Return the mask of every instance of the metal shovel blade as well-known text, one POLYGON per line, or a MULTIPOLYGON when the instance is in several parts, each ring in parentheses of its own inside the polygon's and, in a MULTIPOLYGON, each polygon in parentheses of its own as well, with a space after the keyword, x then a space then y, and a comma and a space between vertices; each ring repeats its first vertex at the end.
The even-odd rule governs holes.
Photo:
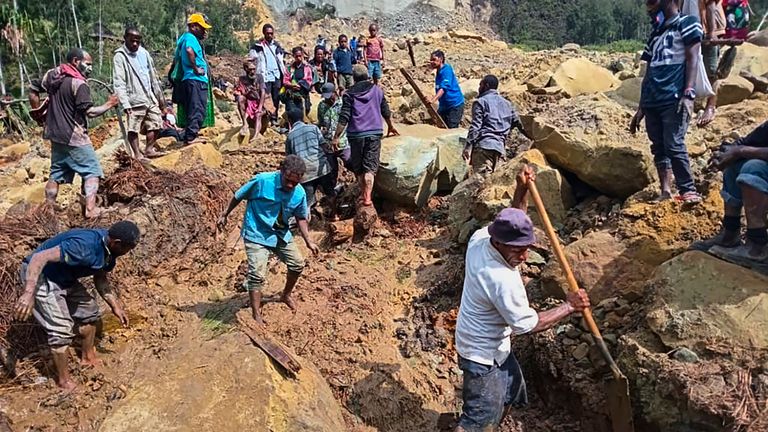
POLYGON ((634 432, 633 416, 631 406, 629 395, 629 388, 627 378, 623 376, 617 377, 612 377, 606 382, 607 392, 607 396, 609 412, 611 419, 613 432, 634 432))

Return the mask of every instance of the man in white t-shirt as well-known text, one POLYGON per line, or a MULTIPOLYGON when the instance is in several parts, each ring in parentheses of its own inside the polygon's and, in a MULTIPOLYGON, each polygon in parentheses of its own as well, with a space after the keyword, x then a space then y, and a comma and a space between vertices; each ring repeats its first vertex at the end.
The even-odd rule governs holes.
POLYGON ((565 317, 590 307, 587 292, 568 293, 565 304, 539 313, 530 307, 518 266, 526 261, 529 247, 535 243, 533 224, 525 212, 527 208, 527 185, 534 177, 531 167, 524 167, 517 178, 517 185, 511 207, 501 211, 491 225, 476 232, 470 239, 466 255, 465 277, 455 336, 456 349, 459 355, 459 366, 463 372, 463 409, 456 432, 467 432, 492 430, 499 424, 510 407, 519 407, 527 404, 527 393, 521 369, 511 349, 510 336, 538 332, 548 329, 565 317))

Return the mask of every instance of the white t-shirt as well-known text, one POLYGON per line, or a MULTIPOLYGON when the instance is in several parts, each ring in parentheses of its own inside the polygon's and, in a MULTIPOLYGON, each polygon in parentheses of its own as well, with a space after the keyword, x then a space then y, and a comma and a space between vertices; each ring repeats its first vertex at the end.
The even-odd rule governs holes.
POLYGON ((510 335, 518 335, 528 333, 538 324, 538 313, 530 307, 525 288, 518 269, 510 266, 490 241, 490 236, 486 227, 475 233, 470 240, 466 254, 465 277, 455 336, 456 351, 464 358, 484 365, 503 364, 511 350, 510 335))

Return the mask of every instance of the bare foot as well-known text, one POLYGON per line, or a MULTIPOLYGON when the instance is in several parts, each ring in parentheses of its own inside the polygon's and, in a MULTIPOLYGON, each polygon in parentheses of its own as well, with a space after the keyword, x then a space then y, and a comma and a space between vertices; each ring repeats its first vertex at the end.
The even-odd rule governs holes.
POLYGON ((699 118, 697 123, 698 127, 704 127, 711 123, 714 120, 715 116, 715 109, 710 107, 705 109, 700 118, 699 118))
POLYGON ((70 393, 74 391, 77 387, 76 383, 70 379, 65 379, 67 380, 57 380, 56 383, 59 388, 64 392, 66 393, 70 393))
POLYGON ((94 354, 86 356, 83 357, 80 361, 80 365, 84 367, 88 367, 99 368, 103 365, 102 361, 98 358, 96 358, 95 353, 94 354))
POLYGON ((145 152, 146 158, 158 158, 164 156, 168 154, 168 152, 162 151, 153 150, 155 149, 150 150, 149 149, 145 152))
POLYGON ((247 125, 243 125, 240 130, 239 132, 239 136, 241 137, 245 137, 248 134, 249 130, 248 126, 247 125))
POLYGON ((280 301, 284 303, 295 313, 297 310, 296 305, 291 296, 286 296, 284 295, 280 297, 280 301))
POLYGON ((264 326, 266 326, 266 322, 262 318, 260 313, 253 313, 252 316, 257 325, 264 326))

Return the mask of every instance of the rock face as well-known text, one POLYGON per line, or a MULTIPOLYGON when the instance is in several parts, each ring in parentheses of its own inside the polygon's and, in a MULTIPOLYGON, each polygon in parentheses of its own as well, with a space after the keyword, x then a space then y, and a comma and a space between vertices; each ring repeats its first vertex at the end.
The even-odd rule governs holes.
MULTIPOLYGON (((636 258, 633 248, 606 232, 601 231, 592 233, 566 246, 565 253, 579 286, 589 292, 591 301, 596 304, 607 298, 623 295, 628 292, 640 295, 649 273, 653 271, 654 266, 636 258)), ((562 269, 558 262, 553 259, 544 267, 541 276, 542 289, 549 295, 564 298, 568 288, 562 269)))
POLYGON ((472 79, 468 80, 462 81, 459 84, 462 92, 465 98, 465 103, 471 103, 471 100, 477 97, 478 95, 479 86, 481 79, 472 79))
POLYGON ((647 316, 648 325, 668 347, 690 347, 703 346, 720 341, 729 345, 752 349, 768 349, 768 293, 765 288, 768 284, 768 278, 744 268, 725 262, 701 252, 686 252, 661 265, 653 275, 652 282, 656 288, 655 298, 647 316))
POLYGON ((720 81, 717 93, 717 106, 721 106, 739 103, 740 102, 748 98, 752 93, 754 89, 754 85, 748 80, 739 75, 731 74, 730 76, 720 81))
POLYGON ((768 73, 768 48, 755 45, 749 43, 745 43, 740 46, 736 47, 736 54, 730 76, 737 75, 743 70, 759 76, 768 73))
POLYGON ((466 130, 462 129, 445 130, 429 125, 397 125, 402 136, 382 139, 381 164, 376 176, 375 189, 384 198, 403 205, 421 207, 437 190, 450 191, 466 176, 467 166, 461 156, 463 146, 458 139, 466 136, 466 130))
POLYGON ((524 126, 534 138, 533 146, 541 151, 551 163, 574 173, 583 181, 606 195, 624 198, 641 190, 651 183, 653 166, 648 145, 644 136, 633 136, 625 131, 628 120, 628 115, 621 106, 600 95, 600 97, 583 97, 570 100, 568 110, 556 119, 549 120, 542 118, 521 117, 524 126), (586 120, 583 129, 573 117, 577 115, 586 120), (602 130, 594 132, 595 125, 602 130))
POLYGON ((618 102, 634 109, 638 107, 640 102, 642 82, 643 78, 639 77, 624 79, 616 90, 607 93, 607 95, 618 102))
POLYGON ((254 346, 247 337, 238 332, 203 342, 183 351, 174 349, 167 351, 162 366, 150 364, 146 371, 138 375, 126 398, 120 402, 102 424, 101 429, 116 432, 142 430, 217 430, 290 431, 340 431, 345 429, 340 408, 323 378, 307 361, 296 380, 285 378, 262 351, 254 346), (191 367, 200 363, 201 359, 212 366, 199 368, 191 367))
POLYGON ((573 58, 562 63, 556 70, 552 77, 550 85, 561 87, 568 96, 572 97, 584 94, 588 94, 607 91, 619 86, 620 82, 609 70, 595 64, 589 60, 584 58, 573 58))

